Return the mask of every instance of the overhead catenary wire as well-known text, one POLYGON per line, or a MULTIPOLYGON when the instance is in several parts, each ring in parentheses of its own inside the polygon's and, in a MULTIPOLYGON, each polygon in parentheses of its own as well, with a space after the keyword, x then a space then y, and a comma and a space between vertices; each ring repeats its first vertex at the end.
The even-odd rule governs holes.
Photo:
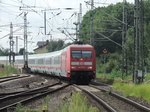
MULTIPOLYGON (((109 16, 117 21, 130 27, 134 27, 135 26, 131 26, 126 23, 125 23, 117 18, 109 14, 103 10, 102 12, 106 14, 108 16, 109 16)), ((88 5, 92 5, 90 3, 86 2, 88 5)), ((94 6, 92 6, 95 8, 98 8, 94 6)))
MULTIPOLYGON (((24 27, 21 27, 17 29, 12 32, 14 33, 22 29, 24 27)), ((0 38, 1 39, 2 39, 10 35, 10 33, 9 33, 4 36, 0 38)))

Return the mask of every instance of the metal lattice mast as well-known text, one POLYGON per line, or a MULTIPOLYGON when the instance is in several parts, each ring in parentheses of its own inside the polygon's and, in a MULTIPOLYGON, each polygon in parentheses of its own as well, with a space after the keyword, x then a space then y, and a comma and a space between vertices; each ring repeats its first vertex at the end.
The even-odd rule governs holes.
POLYGON ((79 29, 78 27, 79 33, 78 38, 80 41, 81 32, 81 28, 82 16, 82 4, 80 2, 80 8, 78 20, 79 24, 79 29))
POLYGON ((18 36, 16 36, 16 56, 18 53, 18 36))
POLYGON ((28 68, 28 50, 27 45, 28 47, 27 38, 27 16, 26 18, 27 14, 28 13, 24 12, 24 67, 25 69, 28 68))
POLYGON ((126 4, 126 0, 123 0, 123 20, 122 35, 122 79, 123 77, 124 72, 127 76, 127 49, 126 45, 127 39, 127 11, 126 4))
POLYGON ((46 10, 45 8, 44 15, 44 29, 45 35, 47 35, 46 30, 46 10))
POLYGON ((14 57, 13 53, 14 51, 14 47, 13 34, 13 26, 11 22, 10 25, 10 37, 9 35, 10 43, 10 48, 9 61, 10 65, 14 65, 14 57))
POLYGON ((135 9, 134 14, 135 18, 134 23, 135 32, 134 41, 134 71, 133 78, 133 82, 138 83, 142 82, 143 80, 143 33, 144 33, 143 29, 144 31, 143 26, 143 5, 142 0, 135 0, 135 9))
POLYGON ((94 37, 93 32, 94 34, 93 30, 94 32, 94 19, 93 14, 94 4, 94 0, 91 0, 91 8, 90 21, 90 44, 93 45, 94 43, 94 37))
POLYGON ((143 74, 144 70, 144 7, 143 0, 140 0, 140 19, 139 17, 140 25, 140 33, 139 31, 140 38, 139 42, 140 46, 140 54, 141 52, 140 57, 140 68, 142 71, 142 75, 141 82, 143 82, 144 76, 144 72, 143 74))

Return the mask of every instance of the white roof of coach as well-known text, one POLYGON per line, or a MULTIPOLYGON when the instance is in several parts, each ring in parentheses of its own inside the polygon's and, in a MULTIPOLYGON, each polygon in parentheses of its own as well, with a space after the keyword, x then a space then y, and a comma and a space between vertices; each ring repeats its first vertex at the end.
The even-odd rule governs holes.
POLYGON ((49 52, 51 53, 38 54, 29 55, 29 59, 33 59, 34 57, 34 59, 46 57, 45 58, 47 57, 51 57, 56 56, 61 54, 63 50, 59 50, 61 51, 49 52))
POLYGON ((0 56, 0 60, 5 60, 9 58, 8 56, 0 56))

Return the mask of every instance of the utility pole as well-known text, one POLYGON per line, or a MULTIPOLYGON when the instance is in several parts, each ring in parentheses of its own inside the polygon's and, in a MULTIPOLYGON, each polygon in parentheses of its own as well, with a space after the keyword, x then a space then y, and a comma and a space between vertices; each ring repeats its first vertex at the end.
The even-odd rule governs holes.
POLYGON ((13 66, 14 64, 14 60, 15 62, 14 57, 14 47, 13 34, 13 26, 11 22, 10 24, 10 37, 9 35, 10 43, 10 49, 9 60, 10 66, 13 66))
POLYGON ((123 20, 122 35, 122 80, 124 76, 123 77, 124 73, 127 75, 127 70, 128 72, 127 68, 128 70, 127 65, 127 42, 126 44, 127 40, 127 11, 126 4, 126 0, 123 0, 123 20))
POLYGON ((46 36, 46 10, 45 8, 44 15, 44 30, 46 36))
POLYGON ((79 33, 78 37, 79 39, 80 41, 80 37, 82 33, 81 32, 81 28, 82 16, 82 4, 80 2, 80 10, 78 16, 79 28, 78 27, 79 33))
POLYGON ((94 37, 93 35, 94 31, 93 33, 94 29, 93 30, 94 22, 93 12, 94 6, 94 0, 91 0, 91 8, 90 21, 90 44, 93 45, 94 45, 94 37))
POLYGON ((143 15, 143 1, 141 0, 135 0, 135 9, 134 14, 135 18, 134 23, 135 32, 134 39, 134 65, 133 80, 134 83, 139 83, 143 82, 144 75, 143 70, 143 45, 144 33, 143 35, 144 31, 143 24, 144 24, 143 17, 144 13, 143 15))
POLYGON ((24 12, 24 69, 27 70, 28 68, 28 48, 27 45, 28 47, 27 38, 27 14, 28 13, 24 12))
POLYGON ((78 34, 79 29, 78 31, 78 24, 80 23, 77 22, 72 23, 74 24, 76 28, 75 27, 76 31, 76 35, 75 33, 76 37, 75 41, 77 41, 79 39, 78 34))
POLYGON ((44 34, 47 35, 47 22, 46 22, 47 20, 46 17, 47 19, 46 15, 47 17, 46 11, 47 11, 51 10, 49 11, 55 10, 59 10, 59 8, 55 8, 57 9, 45 9, 40 11, 44 12, 44 34))
POLYGON ((16 36, 16 56, 18 53, 18 36, 16 36))

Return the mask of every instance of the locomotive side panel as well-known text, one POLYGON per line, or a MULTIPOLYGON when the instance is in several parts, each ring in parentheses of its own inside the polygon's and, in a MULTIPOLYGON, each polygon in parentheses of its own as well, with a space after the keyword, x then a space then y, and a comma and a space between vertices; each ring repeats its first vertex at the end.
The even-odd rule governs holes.
POLYGON ((61 55, 61 74, 63 77, 67 77, 67 71, 66 67, 67 65, 67 61, 65 60, 67 60, 66 56, 67 58, 67 54, 66 50, 64 50, 61 55))
POLYGON ((66 70, 67 72, 66 77, 70 79, 71 78, 71 74, 70 63, 71 60, 70 55, 70 48, 67 49, 66 62, 66 70))

